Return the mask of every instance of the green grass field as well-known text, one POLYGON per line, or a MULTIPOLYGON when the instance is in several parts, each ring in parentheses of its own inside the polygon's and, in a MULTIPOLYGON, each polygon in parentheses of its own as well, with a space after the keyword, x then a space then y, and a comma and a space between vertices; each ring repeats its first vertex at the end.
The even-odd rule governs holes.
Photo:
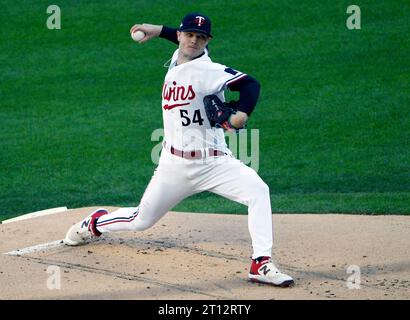
MULTIPOLYGON (((410 3, 406 1, 360 1, 362 30, 348 30, 346 25, 348 1, 201 1, 99 1, 65 1, 57 3, 61 9, 61 30, 49 30, 46 26, 48 1, 27 1, 7 2, 0 12, 1 68, 0 97, 0 220, 25 213, 59 206, 78 207, 99 205, 136 206, 155 168, 150 157, 151 149, 158 143, 150 139, 152 131, 162 127, 161 106, 161 89, 166 70, 163 66, 177 46, 159 38, 140 46, 131 40, 129 30, 133 24, 143 22, 177 27, 185 13, 199 11, 212 17, 214 38, 210 44, 212 59, 254 76, 262 85, 260 101, 247 127, 260 130, 259 174, 270 186, 273 212, 342 212, 376 214, 410 214, 410 105, 409 100, 410 50, 409 29, 410 3)), ((245 206, 205 193, 183 201, 175 209, 184 211, 246 213, 245 206)))

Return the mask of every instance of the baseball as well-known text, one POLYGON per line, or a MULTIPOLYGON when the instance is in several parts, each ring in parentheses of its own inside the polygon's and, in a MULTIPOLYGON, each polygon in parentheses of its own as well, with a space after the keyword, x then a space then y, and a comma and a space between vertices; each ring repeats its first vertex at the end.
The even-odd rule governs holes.
POLYGON ((145 33, 139 30, 137 31, 132 32, 131 36, 134 41, 138 41, 142 40, 145 36, 145 33))

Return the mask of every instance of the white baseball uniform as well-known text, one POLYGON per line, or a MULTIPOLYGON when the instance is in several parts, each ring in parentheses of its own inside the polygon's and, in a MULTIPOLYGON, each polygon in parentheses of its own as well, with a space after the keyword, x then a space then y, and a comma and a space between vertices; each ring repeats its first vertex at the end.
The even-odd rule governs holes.
POLYGON ((181 201, 190 196, 204 191, 208 191, 248 206, 248 224, 253 250, 252 258, 263 256, 271 256, 273 238, 272 225, 272 215, 270 201, 269 188, 252 168, 247 166, 234 157, 226 145, 223 129, 211 127, 206 115, 203 102, 204 95, 216 94, 224 102, 224 92, 229 84, 247 75, 212 61, 205 50, 203 56, 176 66, 178 48, 172 57, 170 66, 165 78, 162 91, 162 103, 164 134, 163 147, 158 165, 148 185, 138 206, 119 209, 98 219, 96 226, 101 233, 130 230, 141 231, 150 227, 181 201))

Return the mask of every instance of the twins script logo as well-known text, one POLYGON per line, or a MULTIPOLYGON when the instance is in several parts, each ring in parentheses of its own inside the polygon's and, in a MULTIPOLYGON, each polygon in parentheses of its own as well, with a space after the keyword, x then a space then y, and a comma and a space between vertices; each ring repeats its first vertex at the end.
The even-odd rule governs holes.
POLYGON ((195 93, 191 85, 187 86, 179 85, 173 80, 172 85, 168 86, 168 84, 164 83, 162 92, 162 96, 163 100, 169 102, 162 107, 166 110, 170 110, 176 107, 184 106, 189 105, 191 100, 195 99, 195 93))

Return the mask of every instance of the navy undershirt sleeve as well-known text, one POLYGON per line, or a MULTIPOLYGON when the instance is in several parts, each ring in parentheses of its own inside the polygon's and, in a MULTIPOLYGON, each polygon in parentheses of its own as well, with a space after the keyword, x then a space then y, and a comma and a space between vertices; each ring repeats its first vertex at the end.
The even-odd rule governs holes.
POLYGON ((179 44, 177 36, 177 29, 168 27, 164 25, 159 36, 160 37, 170 41, 176 44, 179 44))
POLYGON ((260 85, 258 81, 250 76, 248 75, 228 85, 228 88, 232 91, 239 91, 239 99, 238 103, 237 110, 244 112, 249 116, 253 111, 257 103, 259 97, 260 89, 260 85))

